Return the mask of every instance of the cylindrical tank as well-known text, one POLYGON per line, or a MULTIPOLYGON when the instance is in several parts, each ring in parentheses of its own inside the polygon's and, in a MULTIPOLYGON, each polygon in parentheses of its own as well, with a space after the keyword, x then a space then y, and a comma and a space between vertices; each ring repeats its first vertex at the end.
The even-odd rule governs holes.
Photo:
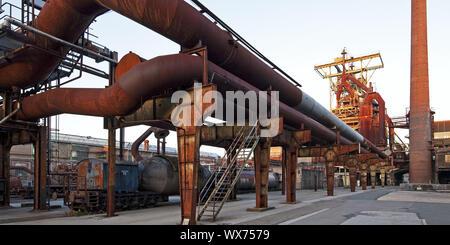
MULTIPOLYGON (((176 157, 172 157, 159 155, 148 159, 144 160, 139 164, 140 170, 140 189, 143 191, 149 191, 164 195, 179 195, 179 185, 178 160, 176 157)), ((198 178, 199 184, 199 190, 201 190, 212 173, 206 168, 200 165, 199 170, 198 178)))
MULTIPOLYGON (((254 171, 252 171, 246 170, 242 172, 237 184, 238 191, 254 191, 255 189, 255 175, 254 171)), ((281 179, 279 174, 274 172, 269 172, 269 187, 268 185, 269 190, 277 190, 281 188, 281 179)))

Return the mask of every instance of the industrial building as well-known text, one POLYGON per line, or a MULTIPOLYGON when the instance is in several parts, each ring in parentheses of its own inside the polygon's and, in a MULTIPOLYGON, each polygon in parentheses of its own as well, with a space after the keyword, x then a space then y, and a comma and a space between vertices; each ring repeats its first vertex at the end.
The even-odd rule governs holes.
POLYGON ((237 194, 244 189, 253 191, 254 199, 247 212, 264 212, 272 210, 269 198, 270 191, 281 191, 286 205, 298 205, 298 190, 325 190, 328 197, 334 197, 341 186, 348 193, 402 184, 405 189, 424 190, 445 189, 450 180, 449 122, 434 122, 435 112, 430 109, 426 0, 412 0, 411 81, 409 108, 405 115, 390 115, 383 95, 375 89, 372 75, 386 67, 381 52, 354 57, 345 49, 324 64, 312 67, 330 86, 330 108, 324 107, 303 88, 302 84, 264 55, 200 1, 166 0, 21 0, 20 6, 7 0, 0 3, 0 206, 9 207, 13 194, 27 193, 32 196, 34 210, 49 210, 49 199, 64 198, 64 203, 75 213, 95 214, 105 212, 108 217, 114 217, 118 211, 143 208, 169 202, 169 196, 179 196, 180 225, 194 225, 200 222, 214 222, 227 214, 226 202, 237 199, 237 194), (176 43, 180 48, 178 53, 150 58, 133 50, 120 58, 115 49, 96 42, 90 26, 96 19, 110 11, 115 12, 176 43), (103 128, 108 131, 108 139, 61 134, 51 120, 62 113, 103 118, 103 128), (126 129, 134 126, 147 126, 148 130, 133 142, 125 142, 126 129), (81 88, 78 83, 87 75, 108 83, 101 88, 81 88), (199 151, 202 145, 225 149, 224 156, 199 151), (177 149, 165 147, 169 131, 176 132, 177 149), (397 134, 400 129, 409 130, 409 143, 397 134), (153 134, 157 139, 157 146, 149 145, 148 137, 153 134), (231 93, 237 97, 222 101, 219 96, 231 93), (217 119, 223 123, 211 122, 209 118, 217 119))

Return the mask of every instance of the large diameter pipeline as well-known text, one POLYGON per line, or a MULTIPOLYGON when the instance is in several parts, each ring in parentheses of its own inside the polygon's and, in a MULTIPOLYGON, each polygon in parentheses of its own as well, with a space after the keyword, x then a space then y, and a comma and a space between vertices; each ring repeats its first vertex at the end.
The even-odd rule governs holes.
POLYGON ((181 0, 97 0, 100 4, 133 20, 155 31, 186 48, 192 48, 200 42, 208 48, 208 59, 214 63, 261 90, 271 90, 280 92, 280 100, 286 104, 295 108, 308 116, 330 128, 336 127, 346 138, 352 141, 364 144, 364 137, 354 130, 308 95, 303 92, 245 48, 234 40, 229 33, 225 32, 190 5, 181 0))
MULTIPOLYGON (((96 3, 113 10, 136 21, 187 48, 193 47, 200 42, 208 47, 208 56, 210 60, 262 90, 270 89, 274 91, 279 91, 281 100, 290 106, 294 106, 305 114, 330 127, 334 126, 341 131, 342 135, 353 141, 362 143, 360 135, 335 117, 332 113, 328 112, 319 104, 309 96, 305 94, 238 43, 226 32, 222 30, 191 6, 182 0, 81 0, 73 0, 67 1, 55 0, 48 2, 40 13, 35 25, 37 29, 62 39, 73 42, 78 38, 95 17, 104 12, 105 8, 96 5, 96 3)), ((7 75, 0 77, 0 88, 5 88, 13 86, 25 87, 46 79, 62 59, 47 54, 37 49, 31 49, 22 53, 23 59, 18 58, 13 60, 12 64, 0 69, 0 73, 7 75), (41 67, 42 62, 46 64, 45 68, 41 67)), ((78 91, 86 94, 76 93, 68 94, 62 91, 57 92, 64 95, 74 102, 82 102, 80 98, 87 97, 86 102, 92 94, 99 94, 98 90, 82 90, 78 91)), ((46 47, 57 50, 61 49, 61 45, 36 36, 38 45, 42 43, 49 43, 46 47)), ((119 110, 113 112, 106 110, 102 114, 114 115, 123 111, 119 110)), ((68 108, 64 112, 69 113, 78 109, 68 108)), ((63 56, 69 50, 65 48, 62 53, 63 56)), ((86 115, 95 115, 94 111, 86 115)), ((129 98, 118 97, 128 101, 129 98)), ((83 116, 90 112, 85 110, 83 116)), ((116 94, 122 92, 116 89, 116 94)), ((99 100, 104 104, 106 100, 99 100)))
POLYGON ((208 48, 208 59, 221 67, 260 89, 267 90, 270 88, 274 91, 280 91, 282 101, 291 106, 300 103, 302 96, 302 92, 294 85, 271 68, 240 44, 236 42, 230 34, 217 26, 192 6, 182 0, 95 0, 101 5, 127 17, 149 28, 186 48, 192 48, 200 43, 208 48))
MULTIPOLYGON (((143 191, 149 191, 158 193, 164 195, 179 195, 179 183, 178 162, 178 158, 174 157, 162 156, 156 156, 146 160, 143 160, 140 164, 140 189, 143 191)), ((198 185, 199 190, 203 189, 208 179, 210 178, 211 174, 209 170, 201 165, 199 167, 198 181, 198 185)))
MULTIPOLYGON (((28 37, 34 40, 34 45, 17 51, 15 57, 10 60, 9 64, 0 68, 0 89, 7 89, 15 86, 21 88, 25 88, 43 81, 49 77, 53 71, 59 64, 64 56, 68 53, 69 48, 64 46, 59 43, 29 32, 28 37), (60 57, 56 56, 44 51, 46 49, 60 52, 60 57)), ((91 0, 53 0, 46 3, 33 24, 34 28, 56 37, 72 43, 76 42, 80 37, 84 31, 97 16, 108 10, 100 6, 91 0)))
POLYGON ((364 143, 364 137, 354 130, 328 110, 316 101, 310 96, 303 92, 303 97, 301 103, 293 108, 300 111, 309 116, 315 120, 330 128, 336 127, 340 132, 344 136, 348 139, 354 142, 364 143))
MULTIPOLYGON (((113 86, 103 89, 61 88, 52 90, 25 98, 21 103, 21 108, 16 117, 21 120, 31 120, 65 113, 105 117, 120 116, 126 116, 132 113, 139 107, 141 102, 164 91, 169 88, 187 88, 192 86, 194 80, 201 80, 203 65, 201 57, 182 54, 161 56, 137 65, 121 76, 113 86)), ((280 102, 280 115, 285 118, 285 123, 299 129, 303 123, 306 129, 311 129, 313 135, 329 142, 336 142, 336 133, 300 112, 280 102)), ((210 74, 215 74, 213 82, 225 87, 236 90, 260 92, 260 90, 210 62, 208 66, 210 74)), ((351 144, 352 142, 341 136, 341 144, 351 144)))

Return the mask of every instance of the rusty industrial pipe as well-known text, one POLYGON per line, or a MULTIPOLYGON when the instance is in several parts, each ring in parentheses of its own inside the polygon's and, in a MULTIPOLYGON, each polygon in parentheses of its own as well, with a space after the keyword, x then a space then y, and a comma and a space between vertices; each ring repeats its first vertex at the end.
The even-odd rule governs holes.
POLYGON ((193 48, 200 43, 208 48, 208 59, 219 66, 239 77, 258 88, 262 90, 267 90, 280 91, 280 97, 282 101, 291 106, 299 104, 302 98, 302 91, 267 65, 243 46, 234 40, 230 34, 220 28, 197 10, 183 0, 95 0, 101 5, 143 25, 156 32, 179 44, 185 48, 193 48))
MULTIPOLYGON (((168 88, 187 88, 193 85, 193 80, 199 80, 202 76, 203 62, 200 57, 182 54, 162 56, 136 65, 128 71, 120 69, 121 72, 125 72, 114 85, 105 89, 62 88, 56 89, 22 99, 22 108, 16 116, 21 120, 32 120, 59 114, 66 113, 104 117, 125 116, 132 113, 145 101, 152 96, 157 95, 168 88)), ((336 133, 305 115, 281 102, 280 107, 280 115, 285 118, 285 123, 299 129, 302 122, 307 129, 311 129, 314 136, 330 142, 336 142, 336 133)), ((260 92, 260 90, 210 62, 208 66, 210 74, 215 74, 214 83, 236 90, 260 92)), ((353 144, 348 139, 341 137, 341 144, 353 144)), ((134 59, 127 57, 128 62, 134 59)), ((143 59, 135 59, 137 63, 143 59)))
POLYGON ((158 136, 158 134, 164 134, 166 137, 168 134, 168 130, 161 129, 156 127, 150 127, 147 131, 142 134, 132 145, 131 149, 131 153, 136 161, 139 162, 143 160, 143 157, 140 155, 139 150, 139 146, 153 133, 155 133, 156 136, 158 136))
MULTIPOLYGON (((33 41, 33 45, 17 51, 14 57, 9 59, 9 64, 5 65, 0 68, 0 89, 8 89, 12 87, 26 88, 43 81, 48 78, 69 51, 69 47, 30 32, 26 35, 33 41), (57 56, 43 50, 50 50, 59 54, 57 56)), ((108 10, 97 4, 92 0, 53 0, 47 1, 32 25, 36 29, 61 39, 72 43, 76 42, 94 19, 99 15, 108 10)))
MULTIPOLYGON (((183 47, 190 48, 194 47, 200 43, 208 48, 208 59, 261 90, 279 91, 281 101, 299 110, 328 127, 335 127, 340 130, 343 135, 353 141, 363 143, 362 137, 327 111, 314 100, 304 99, 309 97, 240 44, 236 42, 230 34, 221 29, 191 6, 182 0, 92 0, 72 1, 52 0, 45 5, 36 22, 36 29, 46 32, 59 38, 73 42, 96 16, 110 9, 119 13, 145 26, 178 43, 183 47), (69 18, 71 22, 67 23, 69 18)), ((13 79, 0 80, 0 88, 14 86, 25 87, 46 79, 61 60, 38 50, 36 52, 27 54, 24 62, 14 59, 12 65, 4 67, 5 72, 11 71, 17 75, 11 75, 13 79), (46 64, 46 69, 41 69, 42 62, 46 64)), ((62 47, 57 43, 51 42, 49 48, 58 50, 62 47)), ((97 93, 97 90, 84 90, 88 96, 97 93)), ((82 94, 68 95, 74 100, 82 94)), ((66 47, 63 51, 68 51, 66 47)))
POLYGON ((364 138, 321 105, 286 79, 233 39, 229 33, 221 29, 189 4, 182 0, 96 0, 101 5, 125 16, 153 30, 186 48, 192 48, 199 44, 207 47, 209 60, 257 88, 264 91, 269 90, 280 92, 280 100, 289 106, 293 107, 322 124, 330 128, 336 127, 344 136, 352 141, 364 144, 364 138))
POLYGON ((427 4, 426 0, 412 0, 412 4, 411 61, 411 79, 410 102, 410 179, 411 183, 430 183, 432 179, 431 150, 432 131, 431 124, 431 115, 429 93, 428 53, 427 36, 427 4))
MULTIPOLYGON (((221 29, 191 6, 182 0, 86 0, 70 1, 54 0, 48 2, 41 12, 35 25, 36 29, 41 30, 64 40, 75 41, 94 18, 108 9, 115 11, 136 21, 187 48, 191 48, 201 43, 203 45, 208 47, 208 58, 222 67, 247 81, 259 89, 279 91, 281 100, 290 106, 305 108, 302 104, 303 93, 286 79, 276 72, 238 43, 226 32, 221 29), (69 18, 71 23, 67 23, 69 18)), ((137 99, 143 99, 141 94, 133 92, 140 90, 136 84, 131 88, 126 88, 130 83, 126 83, 122 86, 113 86, 103 92, 97 89, 66 90, 62 89, 50 92, 40 96, 41 100, 52 93, 56 96, 62 96, 74 103, 70 105, 65 102, 63 111, 60 105, 50 105, 53 109, 52 114, 79 112, 84 115, 122 115, 133 108, 124 107, 132 104, 138 106, 137 99), (120 103, 108 107, 106 103, 112 94, 120 99, 120 103), (98 111, 93 111, 83 101, 96 101, 98 111), (123 104, 121 100, 128 102, 123 104)), ((0 80, 0 86, 14 86, 25 87, 46 78, 57 65, 60 59, 48 55, 40 51, 26 55, 28 58, 22 63, 18 60, 13 60, 13 65, 19 65, 13 69, 9 66, 3 67, 7 70, 11 69, 18 73, 18 77, 5 82, 0 80), (36 70, 42 63, 47 63, 48 70, 36 70), (25 69, 30 67, 35 70, 25 69)), ((359 138, 356 132, 346 135, 346 130, 340 129, 340 125, 336 125, 345 136, 353 138, 359 138)), ((61 48, 58 44, 50 42, 50 48, 55 49, 61 48)), ((33 113, 24 109, 21 114, 27 113, 27 117, 33 117, 33 113)), ((159 91, 155 90, 149 93, 153 95, 159 91)), ((313 116, 308 111, 306 118, 313 116)), ((46 100, 48 105, 52 104, 50 100, 46 100)), ((39 109, 34 114, 38 114, 39 109)))

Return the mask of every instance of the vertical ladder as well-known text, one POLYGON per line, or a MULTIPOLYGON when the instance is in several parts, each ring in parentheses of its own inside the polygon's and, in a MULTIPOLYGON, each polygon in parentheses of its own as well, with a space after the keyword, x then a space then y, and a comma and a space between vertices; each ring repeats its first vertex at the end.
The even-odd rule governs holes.
POLYGON ((215 220, 234 188, 240 176, 252 154, 258 143, 260 138, 258 134, 258 121, 252 127, 242 127, 225 154, 216 170, 212 175, 200 193, 199 198, 199 202, 201 209, 198 214, 198 220, 200 220, 202 216, 210 216, 215 220))

